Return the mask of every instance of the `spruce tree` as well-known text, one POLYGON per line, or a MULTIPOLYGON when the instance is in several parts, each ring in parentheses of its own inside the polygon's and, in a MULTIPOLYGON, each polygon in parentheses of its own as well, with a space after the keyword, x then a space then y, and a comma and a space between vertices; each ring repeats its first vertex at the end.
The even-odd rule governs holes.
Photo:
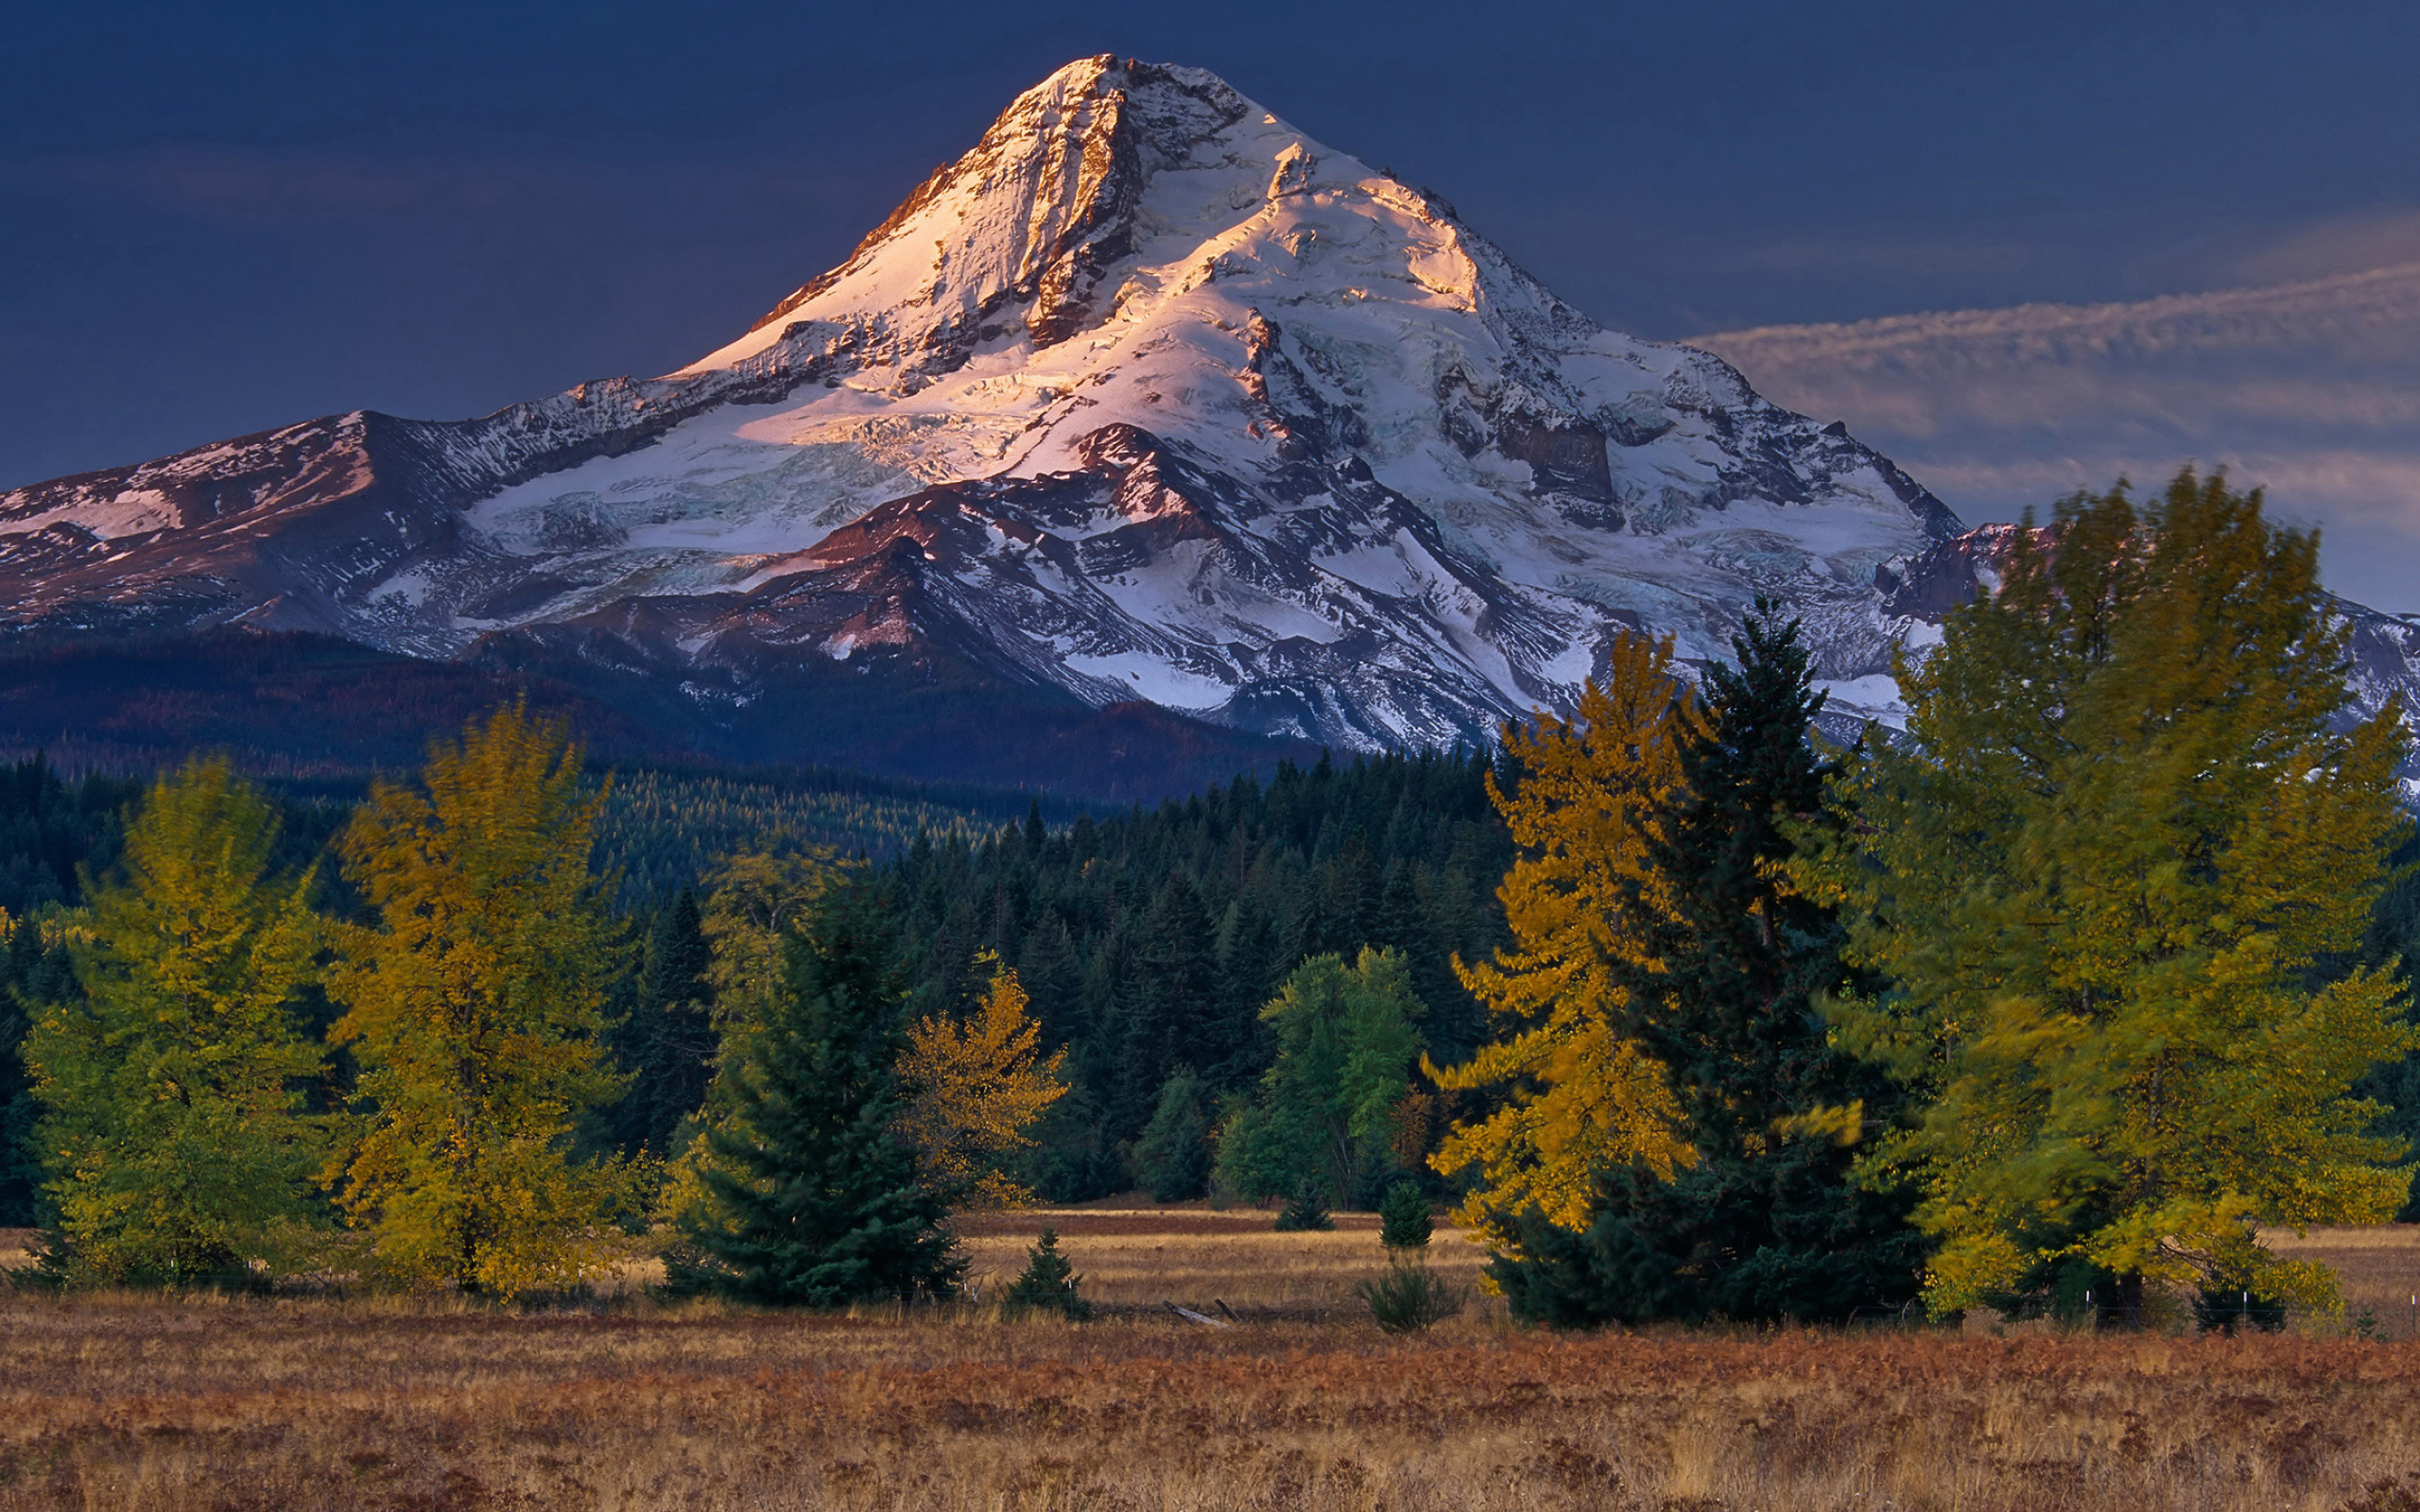
POLYGON ((1029 1252, 1027 1268, 1011 1282, 1003 1299, 1003 1312, 1011 1317, 1032 1311, 1053 1311, 1072 1322, 1089 1321, 1094 1312, 1091 1302, 1079 1295, 1082 1278, 1074 1273, 1072 1263, 1058 1248, 1057 1229, 1045 1226, 1029 1252))
POLYGON ((1391 1250, 1421 1249, 1429 1245, 1433 1231, 1433 1219, 1428 1199, 1415 1180, 1401 1178, 1389 1185, 1380 1208, 1382 1246, 1391 1250))
POLYGON ((1905 1222, 1906 1202, 1851 1184, 1853 1153, 1826 1133, 1789 1133, 1794 1120, 1854 1102, 1881 1122, 1892 1087, 1875 1069, 1833 1049, 1816 1000, 1841 984, 1841 928, 1832 910, 1792 891, 1777 870, 1795 852, 1791 826, 1821 810, 1825 772, 1806 736, 1824 696, 1815 691, 1798 624, 1761 599, 1734 644, 1737 664, 1707 669, 1703 720, 1685 729, 1679 743, 1680 782, 1646 846, 1662 901, 1639 956, 1621 965, 1628 1001, 1621 1026, 1663 1067, 1684 1117, 1694 1158, 1667 1176, 1634 1162, 1602 1170, 1584 1229, 1530 1219, 1519 1228, 1520 1249, 1495 1262, 1493 1272, 1519 1316, 1566 1325, 1665 1316, 1840 1319, 1860 1307, 1901 1305, 1915 1293, 1922 1238, 1905 1222))
POLYGON ((39 1108, 23 1054, 35 1005, 45 1000, 43 977, 44 955, 37 923, 22 917, 7 922, 6 952, 0 952, 0 1227, 30 1228, 37 1223, 36 1194, 41 1173, 32 1137, 39 1108))
POLYGON ((761 1304, 827 1308, 882 1297, 947 1296, 965 1270, 945 1226, 947 1195, 920 1181, 916 1156, 895 1132, 902 1098, 893 1067, 904 1046, 905 992, 891 963, 896 939, 867 889, 848 888, 833 896, 785 944, 779 979, 762 1022, 725 1052, 730 1117, 710 1133, 702 1178, 709 1201, 683 1215, 682 1225, 697 1254, 674 1259, 672 1281, 678 1289, 707 1289, 761 1304))
POLYGON ((614 1125, 624 1148, 633 1152, 643 1147, 660 1157, 672 1153, 677 1125, 702 1107, 711 1074, 714 1053, 712 955, 695 892, 684 887, 669 906, 663 909, 648 941, 634 1004, 616 1036, 621 1061, 636 1074, 631 1090, 614 1110, 614 1125))
POLYGON ((1198 888, 1183 871, 1172 871, 1158 891, 1143 921, 1132 966, 1131 988, 1133 994, 1131 1050, 1150 1071, 1150 1092, 1155 1101, 1161 1080, 1179 1066, 1220 1070, 1238 1051, 1235 1028, 1219 1015, 1214 931, 1198 888))

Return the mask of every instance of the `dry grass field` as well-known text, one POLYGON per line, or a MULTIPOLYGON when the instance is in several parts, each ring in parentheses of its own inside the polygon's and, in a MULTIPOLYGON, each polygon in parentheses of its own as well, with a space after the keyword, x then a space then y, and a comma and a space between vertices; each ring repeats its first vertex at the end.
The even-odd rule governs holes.
MULTIPOLYGON (((1871 1332, 1528 1333, 1480 1306, 1413 1340, 1382 1335, 1346 1305, 1352 1269, 1375 1267, 1375 1237, 1356 1222, 1333 1234, 1274 1235, 1264 1215, 1094 1211, 993 1217, 968 1226, 977 1268, 1002 1277, 1046 1215, 1096 1297, 1126 1306, 1093 1325, 1002 1320, 983 1307, 804 1318, 628 1300, 598 1311, 510 1313, 446 1301, 0 1297, 0 1508, 469 1512, 480 1508, 1391 1509, 2304 1509, 2319 1512, 2420 1512, 2420 1343, 2351 1339, 2333 1327, 2242 1339, 1871 1332), (1165 1300, 1233 1306, 1242 1326, 1205 1329, 1156 1311, 1165 1300)), ((2311 1236, 2311 1251, 2385 1286, 2420 1249, 2398 1232, 2311 1236)), ((1477 1258, 1440 1233, 1439 1267, 1467 1271, 1477 1258)))

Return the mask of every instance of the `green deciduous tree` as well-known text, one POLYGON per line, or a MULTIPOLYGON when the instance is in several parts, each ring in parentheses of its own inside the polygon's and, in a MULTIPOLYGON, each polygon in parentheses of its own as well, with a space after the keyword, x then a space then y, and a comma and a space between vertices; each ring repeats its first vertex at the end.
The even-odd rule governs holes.
POLYGON ((2118 490, 2063 501, 2048 532, 2011 535, 1997 592, 1952 613, 1938 649, 1900 674, 1910 708, 1907 746, 1879 745, 1838 786, 1854 826, 1797 864, 1801 882, 1854 919, 1848 958, 1895 985, 1837 1004, 1842 1041, 1883 1064, 1927 1105, 1917 1125, 1880 1140, 1871 1160, 1922 1183, 1916 1221, 1939 1241, 1926 1294, 1937 1311, 2043 1290, 2060 1267, 2091 1266, 2104 1302, 2139 1300, 2146 1284, 2212 1284, 2316 1301, 2333 1290, 2324 1270, 2279 1262, 2258 1243, 2256 1226, 2380 1221, 2394 1212, 2410 1183, 2397 1143, 2366 1135, 2377 1107, 2346 1094, 2356 1077, 2411 1045, 2391 977, 2362 969, 2321 983, 2320 963, 2355 951, 2405 821, 2392 781, 2406 737, 2396 710, 2352 725, 2340 628, 2318 580, 2316 539, 2268 524, 2258 500, 2186 472, 2147 508, 2118 490))
POLYGON ((853 888, 827 899, 801 928, 787 932, 780 973, 760 1023, 735 1028, 721 1066, 728 1114, 707 1131, 707 1159, 698 1166, 703 1193, 678 1219, 695 1253, 675 1264, 674 1284, 774 1305, 831 1307, 877 1297, 944 1296, 954 1290, 965 1267, 945 1227, 946 1195, 919 1179, 917 1157, 897 1132, 903 1099, 894 1068, 904 1047, 904 987, 892 966, 896 938, 869 895, 853 888))
POLYGON ((359 1059, 358 1135, 328 1172, 345 1210, 372 1233, 377 1268, 405 1282, 510 1294, 571 1285, 618 1256, 612 1221, 638 1199, 641 1171, 620 1159, 579 1159, 572 1145, 577 1118, 619 1097, 628 1084, 605 1055, 603 1009, 617 956, 589 861, 599 799, 581 796, 579 753, 561 728, 509 707, 433 750, 420 787, 378 784, 341 839, 350 878, 379 917, 376 926, 346 930, 332 992, 347 1010, 332 1031, 359 1059))
POLYGON ((1211 1138, 1212 1121, 1203 1086, 1189 1069, 1181 1068, 1164 1086, 1159 1102, 1134 1148, 1135 1179, 1155 1202, 1178 1202, 1204 1196, 1208 1189, 1212 1160, 1211 1138))
POLYGON ((271 810, 221 762, 196 762, 153 785, 128 836, 121 878, 97 886, 72 949, 79 988, 42 1006, 25 1051, 43 1110, 36 1141, 47 1160, 47 1188, 76 1271, 94 1278, 188 1281, 272 1256, 315 1212, 309 1181, 324 1154, 322 1121, 304 1113, 304 1084, 321 1070, 321 1052, 298 1028, 295 999, 313 975, 320 930, 306 902, 309 878, 272 881, 268 873, 279 826, 271 810))
POLYGON ((1251 1199, 1295 1195, 1307 1185, 1337 1203, 1348 1200, 1389 1159, 1395 1109, 1404 1098, 1422 1045, 1417 1024, 1426 1011, 1410 988, 1405 961, 1396 952, 1365 949, 1351 968, 1333 955, 1315 956, 1296 970, 1260 1015, 1273 1028, 1279 1048, 1276 1062, 1263 1077, 1258 1101, 1234 1114, 1221 1135, 1218 1169, 1222 1185, 1251 1199))

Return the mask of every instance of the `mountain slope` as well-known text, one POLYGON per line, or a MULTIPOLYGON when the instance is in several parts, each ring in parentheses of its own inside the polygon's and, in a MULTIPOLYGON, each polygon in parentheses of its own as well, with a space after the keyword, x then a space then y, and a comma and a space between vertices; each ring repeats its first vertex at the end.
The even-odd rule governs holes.
POLYGON ((1775 408, 1715 356, 1611 333, 1558 301, 1440 201, 1310 140, 1203 71, 1098 58, 1074 62, 1014 101, 969 154, 935 173, 840 266, 802 285, 735 341, 663 379, 616 379, 454 425, 357 413, 0 497, 0 614, 23 634, 99 627, 304 629, 409 656, 540 671, 756 758, 831 759, 835 725, 883 725, 893 747, 915 738, 918 700, 942 685, 1080 726, 1082 713, 1154 704, 1184 727, 1363 748, 1464 741, 1539 706, 1564 708, 1624 627, 1673 633, 1685 659, 1715 657, 1754 595, 1772 593, 1804 614, 1843 713, 1887 711, 1889 654, 1914 624, 1892 585, 1961 529, 1940 502, 1845 432, 1775 408))

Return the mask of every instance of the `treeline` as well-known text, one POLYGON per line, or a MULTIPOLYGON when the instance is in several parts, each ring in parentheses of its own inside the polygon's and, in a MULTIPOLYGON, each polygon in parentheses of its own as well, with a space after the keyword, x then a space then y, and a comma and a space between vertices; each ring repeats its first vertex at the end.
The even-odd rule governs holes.
MULTIPOLYGON (((838 772, 748 770, 726 772, 644 767, 612 772, 599 825, 599 867, 618 881, 622 895, 634 909, 666 906, 727 855, 761 845, 773 834, 840 854, 888 859, 922 836, 967 842, 1016 821, 1031 801, 1011 792, 966 785, 922 784, 838 772)), ((1080 806, 1056 798, 1042 812, 1063 824, 1080 806)))

